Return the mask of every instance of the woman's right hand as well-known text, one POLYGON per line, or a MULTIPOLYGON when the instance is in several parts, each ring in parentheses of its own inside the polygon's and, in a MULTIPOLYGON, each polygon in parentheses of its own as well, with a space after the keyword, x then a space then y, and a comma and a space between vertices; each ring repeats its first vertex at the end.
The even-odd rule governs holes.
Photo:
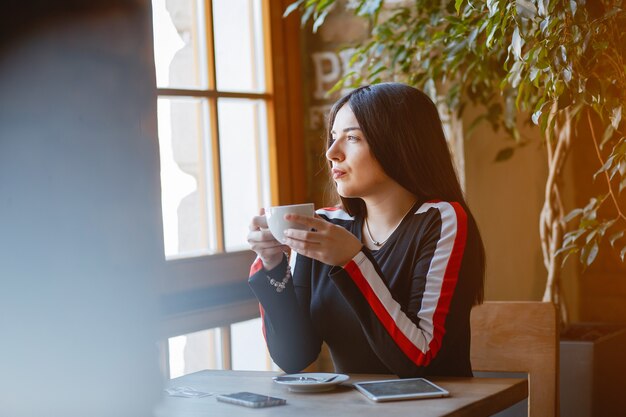
POLYGON ((258 216, 253 217, 252 221, 249 226, 249 231, 247 239, 251 249, 256 253, 262 261, 265 269, 269 271, 279 265, 282 261, 283 253, 291 251, 287 245, 282 244, 274 238, 268 228, 267 222, 264 209, 261 208, 258 216))

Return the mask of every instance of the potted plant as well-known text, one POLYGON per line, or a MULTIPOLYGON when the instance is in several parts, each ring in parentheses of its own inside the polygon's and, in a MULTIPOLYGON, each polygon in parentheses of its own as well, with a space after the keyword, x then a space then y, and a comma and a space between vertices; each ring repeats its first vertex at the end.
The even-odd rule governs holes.
MULTIPOLYGON (((626 187, 626 132, 622 115, 626 110, 626 31, 621 30, 626 22, 626 15, 619 0, 575 1, 540 0, 434 1, 418 0, 408 1, 355 0, 347 2, 347 8, 370 22, 368 38, 358 43, 351 61, 360 70, 347 73, 334 88, 392 80, 404 81, 443 99, 446 106, 460 117, 468 106, 485 109, 465 130, 466 138, 479 122, 488 122, 495 130, 502 129, 514 140, 512 145, 503 146, 494 159, 501 162, 510 158, 529 141, 520 134, 518 120, 528 121, 541 133, 548 163, 544 205, 539 219, 541 244, 547 274, 543 300, 558 305, 564 327, 569 321, 561 290, 561 267, 569 255, 577 255, 583 269, 593 264, 601 250, 614 252, 623 264, 626 254, 626 206, 622 192, 626 187), (598 188, 585 204, 566 212, 562 197, 562 184, 573 179, 564 177, 563 166, 572 149, 581 146, 588 139, 576 132, 587 130, 597 167, 593 174, 598 188)), ((314 31, 322 25, 328 14, 338 2, 334 0, 298 0, 286 10, 286 14, 300 8, 303 23, 312 22, 314 31)), ((606 340, 605 336, 593 340, 606 340)))

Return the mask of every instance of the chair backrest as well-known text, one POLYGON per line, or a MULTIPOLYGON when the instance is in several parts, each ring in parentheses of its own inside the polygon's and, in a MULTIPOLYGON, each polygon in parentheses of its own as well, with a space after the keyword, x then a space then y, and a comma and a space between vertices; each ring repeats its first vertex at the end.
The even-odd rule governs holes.
POLYGON ((528 413, 530 417, 551 416, 558 416, 558 363, 558 325, 556 309, 552 303, 536 302, 487 302, 472 309, 471 318, 472 337, 471 342, 471 362, 474 371, 498 372, 523 372, 528 374, 529 386, 528 413))

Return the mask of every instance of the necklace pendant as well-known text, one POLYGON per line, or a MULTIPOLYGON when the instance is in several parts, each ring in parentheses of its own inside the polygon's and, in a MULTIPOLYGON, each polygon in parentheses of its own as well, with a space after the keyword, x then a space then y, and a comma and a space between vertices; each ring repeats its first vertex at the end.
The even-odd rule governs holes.
POLYGON ((414 203, 400 220, 400 222, 394 227, 385 240, 381 241, 374 240, 374 239, 369 228, 369 225, 368 220, 366 215, 364 219, 365 226, 365 230, 369 239, 376 247, 380 247, 386 243, 387 241, 400 225, 405 217, 406 217, 412 208, 415 203, 414 203))

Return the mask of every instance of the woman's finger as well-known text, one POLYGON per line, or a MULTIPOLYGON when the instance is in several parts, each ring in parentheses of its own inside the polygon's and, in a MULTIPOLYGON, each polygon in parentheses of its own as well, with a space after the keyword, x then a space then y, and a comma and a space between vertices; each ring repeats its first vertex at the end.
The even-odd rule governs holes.
POLYGON ((275 245, 280 244, 273 236, 269 230, 265 229, 266 230, 253 230, 249 232, 247 239, 249 243, 256 242, 270 242, 275 245))
POLYGON ((281 244, 269 242, 249 242, 251 250, 252 250, 258 254, 263 256, 275 254, 280 253, 287 253, 291 250, 288 246, 281 244))
POLYGON ((285 244, 291 248, 299 251, 306 250, 311 250, 313 247, 316 251, 319 248, 320 244, 319 242, 299 240, 293 238, 287 237, 285 239, 285 244))
POLYGON ((265 229, 268 227, 267 224, 267 220, 265 216, 254 216, 251 223, 250 228, 252 230, 261 229, 265 229), (257 229, 253 229, 253 227, 255 228, 257 229))
POLYGON ((314 243, 322 243, 323 237, 320 233, 316 232, 296 229, 287 229, 285 232, 285 237, 301 241, 309 242, 314 243))
POLYGON ((311 228, 318 230, 320 230, 325 227, 331 224, 318 216, 314 217, 304 216, 296 214, 287 214, 285 217, 286 220, 303 225, 310 229, 311 228))

